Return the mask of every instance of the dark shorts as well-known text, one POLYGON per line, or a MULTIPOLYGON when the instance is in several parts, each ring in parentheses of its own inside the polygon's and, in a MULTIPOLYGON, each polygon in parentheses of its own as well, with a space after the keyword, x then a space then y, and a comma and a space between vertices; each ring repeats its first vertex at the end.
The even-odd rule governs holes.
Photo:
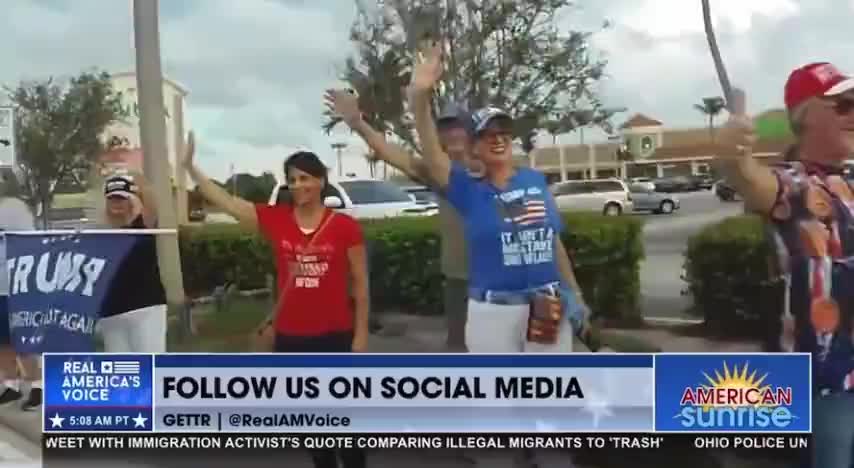
POLYGON ((8 304, 8 296, 0 296, 0 346, 11 345, 11 337, 8 304))
MULTIPOLYGON (((277 334, 274 343, 274 352, 281 353, 340 353, 352 351, 353 331, 337 332, 315 336, 302 336, 277 334)), ((331 449, 315 449, 310 451, 315 468, 326 468, 343 466, 343 468, 366 468, 366 455, 364 450, 356 448, 335 450, 331 449), (339 458, 342 463, 338 463, 339 458)))

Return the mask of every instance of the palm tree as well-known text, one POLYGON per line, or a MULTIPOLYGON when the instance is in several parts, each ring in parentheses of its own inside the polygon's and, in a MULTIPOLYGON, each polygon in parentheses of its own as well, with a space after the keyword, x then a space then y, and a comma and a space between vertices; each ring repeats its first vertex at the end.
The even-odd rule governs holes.
POLYGON ((701 104, 694 104, 694 108, 703 114, 707 116, 709 129, 710 138, 713 142, 715 138, 715 130, 714 121, 717 116, 726 108, 726 104, 724 98, 720 97, 703 98, 703 99, 701 104))
POLYGON ((563 124, 558 120, 549 120, 544 123, 545 130, 551 135, 552 139, 552 144, 556 146, 557 142, 556 140, 558 135, 564 132, 563 124))

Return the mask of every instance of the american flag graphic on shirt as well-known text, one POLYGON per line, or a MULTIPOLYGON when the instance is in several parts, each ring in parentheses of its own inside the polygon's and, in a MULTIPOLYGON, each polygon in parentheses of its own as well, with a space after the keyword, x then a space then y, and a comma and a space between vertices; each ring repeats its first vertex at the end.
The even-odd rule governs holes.
POLYGON ((543 200, 530 199, 528 200, 522 200, 509 204, 508 209, 508 217, 507 221, 522 226, 526 226, 543 223, 546 218, 546 206, 543 200))

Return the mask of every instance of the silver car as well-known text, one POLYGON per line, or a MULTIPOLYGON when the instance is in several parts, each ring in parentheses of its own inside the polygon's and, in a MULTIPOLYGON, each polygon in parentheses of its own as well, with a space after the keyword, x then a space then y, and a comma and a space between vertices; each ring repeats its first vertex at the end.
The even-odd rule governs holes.
POLYGON ((617 179, 591 179, 586 180, 575 180, 557 183, 551 187, 557 206, 561 210, 596 211, 608 216, 616 216, 631 212, 633 202, 631 193, 625 183, 617 179))
POLYGON ((629 187, 632 195, 634 211, 650 211, 657 214, 672 214, 681 207, 678 198, 669 193, 656 192, 654 188, 646 184, 641 183, 639 184, 633 184, 629 187))

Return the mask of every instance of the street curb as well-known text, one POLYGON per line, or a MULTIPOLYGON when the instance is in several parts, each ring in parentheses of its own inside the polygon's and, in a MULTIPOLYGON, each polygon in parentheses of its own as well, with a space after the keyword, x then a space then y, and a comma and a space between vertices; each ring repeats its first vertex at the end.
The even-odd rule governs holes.
POLYGON ((41 408, 35 412, 23 412, 18 405, 14 404, 0 409, 0 424, 23 438, 40 447, 42 438, 41 417, 42 412, 41 408))

